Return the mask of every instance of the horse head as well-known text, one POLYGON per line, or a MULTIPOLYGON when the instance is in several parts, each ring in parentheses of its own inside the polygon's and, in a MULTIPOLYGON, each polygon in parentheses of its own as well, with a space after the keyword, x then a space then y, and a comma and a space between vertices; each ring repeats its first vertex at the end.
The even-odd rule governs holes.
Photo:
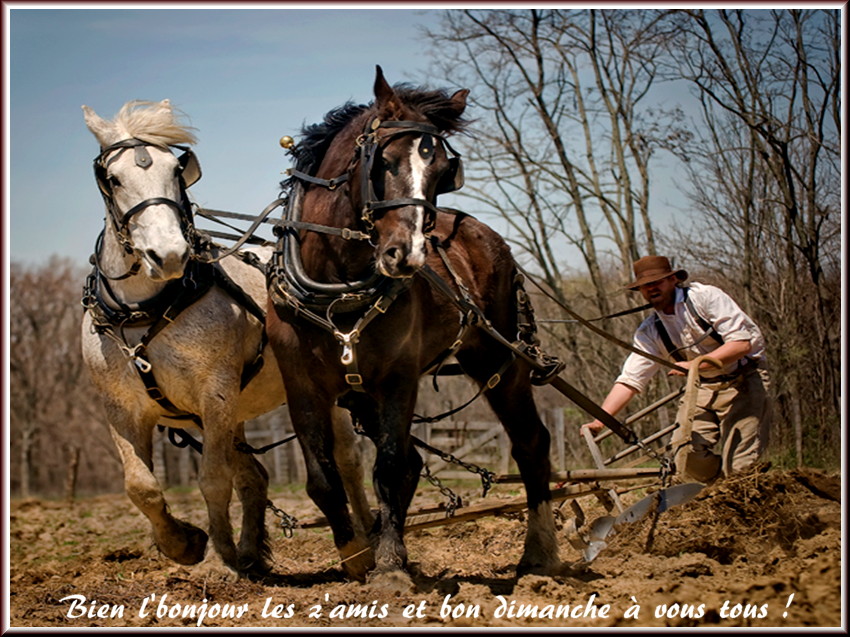
POLYGON ((143 264, 145 273, 152 281, 167 281, 182 276, 191 251, 192 213, 185 190, 201 176, 195 155, 187 147, 176 144, 195 142, 194 135, 176 121, 170 101, 157 102, 128 102, 113 121, 104 120, 88 107, 83 105, 85 122, 100 144, 101 152, 94 161, 95 175, 107 208, 106 241, 123 245, 124 259, 133 259, 133 271, 138 271, 143 264), (172 151, 172 146, 183 152, 178 158, 172 151))
POLYGON ((377 269, 387 277, 411 277, 425 262, 426 235, 433 227, 437 211, 435 203, 438 195, 455 190, 462 184, 462 169, 459 156, 448 143, 446 136, 461 129, 465 122, 461 119, 469 90, 460 90, 449 96, 441 91, 426 91, 409 89, 403 85, 391 88, 378 65, 374 87, 375 101, 367 116, 365 129, 358 139, 359 159, 353 165, 350 192, 353 208, 361 210, 361 219, 376 246, 375 261, 377 269))

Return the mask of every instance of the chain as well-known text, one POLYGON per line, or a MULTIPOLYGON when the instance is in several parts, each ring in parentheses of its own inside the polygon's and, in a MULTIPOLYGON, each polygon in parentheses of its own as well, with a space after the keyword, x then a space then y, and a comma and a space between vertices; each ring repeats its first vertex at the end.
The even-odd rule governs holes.
POLYGON ((445 462, 457 465, 472 473, 478 474, 481 480, 483 490, 482 497, 486 497, 492 485, 495 475, 494 473, 487 469, 474 464, 465 462, 451 454, 429 446, 428 450, 445 462))
POLYGON ((437 477, 432 474, 428 466, 424 464, 423 473, 423 477, 427 479, 429 483, 436 487, 440 492, 448 501, 446 505, 446 518, 453 517, 457 509, 463 506, 462 499, 450 489, 444 485, 437 477))
POLYGON ((672 460, 669 456, 658 457, 660 464, 660 479, 662 484, 662 488, 667 488, 670 484, 671 479, 675 473, 675 466, 672 460))
POLYGON ((279 524, 285 537, 289 538, 293 537, 293 532, 298 526, 298 520, 281 509, 277 507, 269 500, 266 505, 276 517, 280 518, 279 524))

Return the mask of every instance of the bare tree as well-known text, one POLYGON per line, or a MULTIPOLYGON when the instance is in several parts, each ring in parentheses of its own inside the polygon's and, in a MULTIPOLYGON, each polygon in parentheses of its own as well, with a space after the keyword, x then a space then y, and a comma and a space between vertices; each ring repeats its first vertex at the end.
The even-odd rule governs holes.
MULTIPOLYGON (((652 202, 652 165, 674 139, 688 140, 681 109, 663 107, 653 94, 662 53, 675 32, 675 16, 667 11, 552 10, 447 10, 439 32, 430 33, 439 73, 470 89, 477 118, 474 141, 459 141, 468 160, 466 194, 472 203, 469 212, 498 216, 521 261, 538 273, 559 300, 586 317, 604 316, 632 305, 636 301, 619 291, 631 274, 633 260, 656 249, 652 202)), ((546 324, 547 340, 568 363, 567 374, 585 391, 597 397, 607 391, 627 353, 574 323, 546 324)), ((635 320, 602 321, 601 326, 623 340, 630 340, 635 320)), ((538 301, 540 317, 568 319, 554 303, 538 301)))
POLYGON ((75 469, 82 480, 98 479, 97 489, 119 478, 117 461, 110 461, 110 442, 99 412, 91 406, 97 402, 82 363, 79 334, 82 309, 79 302, 84 275, 68 261, 53 258, 45 266, 30 268, 13 263, 10 269, 10 440, 14 454, 11 460, 13 490, 26 497, 33 493, 60 494, 68 477, 69 463, 76 462, 76 449, 82 449, 81 465, 75 469))
POLYGON ((679 40, 670 49, 679 73, 696 87, 702 106, 702 125, 694 128, 701 134, 685 149, 692 199, 700 215, 677 244, 687 245, 693 259, 712 272, 722 286, 735 290, 765 330, 775 373, 776 390, 785 418, 776 424, 790 422, 800 463, 805 439, 813 455, 836 453, 840 388, 840 175, 840 17, 838 11, 689 11, 679 40))

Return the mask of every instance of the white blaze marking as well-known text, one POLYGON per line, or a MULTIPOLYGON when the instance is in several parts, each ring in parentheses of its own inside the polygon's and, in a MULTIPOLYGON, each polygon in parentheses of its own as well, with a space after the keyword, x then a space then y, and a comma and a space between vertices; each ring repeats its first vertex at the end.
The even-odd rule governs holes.
MULTIPOLYGON (((423 186, 425 174, 428 164, 421 156, 418 151, 418 144, 413 143, 410 152, 411 198, 426 199, 423 186)), ((424 219, 425 211, 423 206, 416 206, 415 227, 411 242, 411 256, 416 262, 424 259, 425 252, 424 219)))

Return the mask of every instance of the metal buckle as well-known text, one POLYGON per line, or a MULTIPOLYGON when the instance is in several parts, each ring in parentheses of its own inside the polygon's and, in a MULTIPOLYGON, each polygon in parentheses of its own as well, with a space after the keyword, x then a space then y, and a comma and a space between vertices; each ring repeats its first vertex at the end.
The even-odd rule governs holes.
POLYGON ((346 383, 353 386, 358 386, 362 385, 363 381, 361 374, 353 373, 355 374, 346 374, 345 379, 346 383))

